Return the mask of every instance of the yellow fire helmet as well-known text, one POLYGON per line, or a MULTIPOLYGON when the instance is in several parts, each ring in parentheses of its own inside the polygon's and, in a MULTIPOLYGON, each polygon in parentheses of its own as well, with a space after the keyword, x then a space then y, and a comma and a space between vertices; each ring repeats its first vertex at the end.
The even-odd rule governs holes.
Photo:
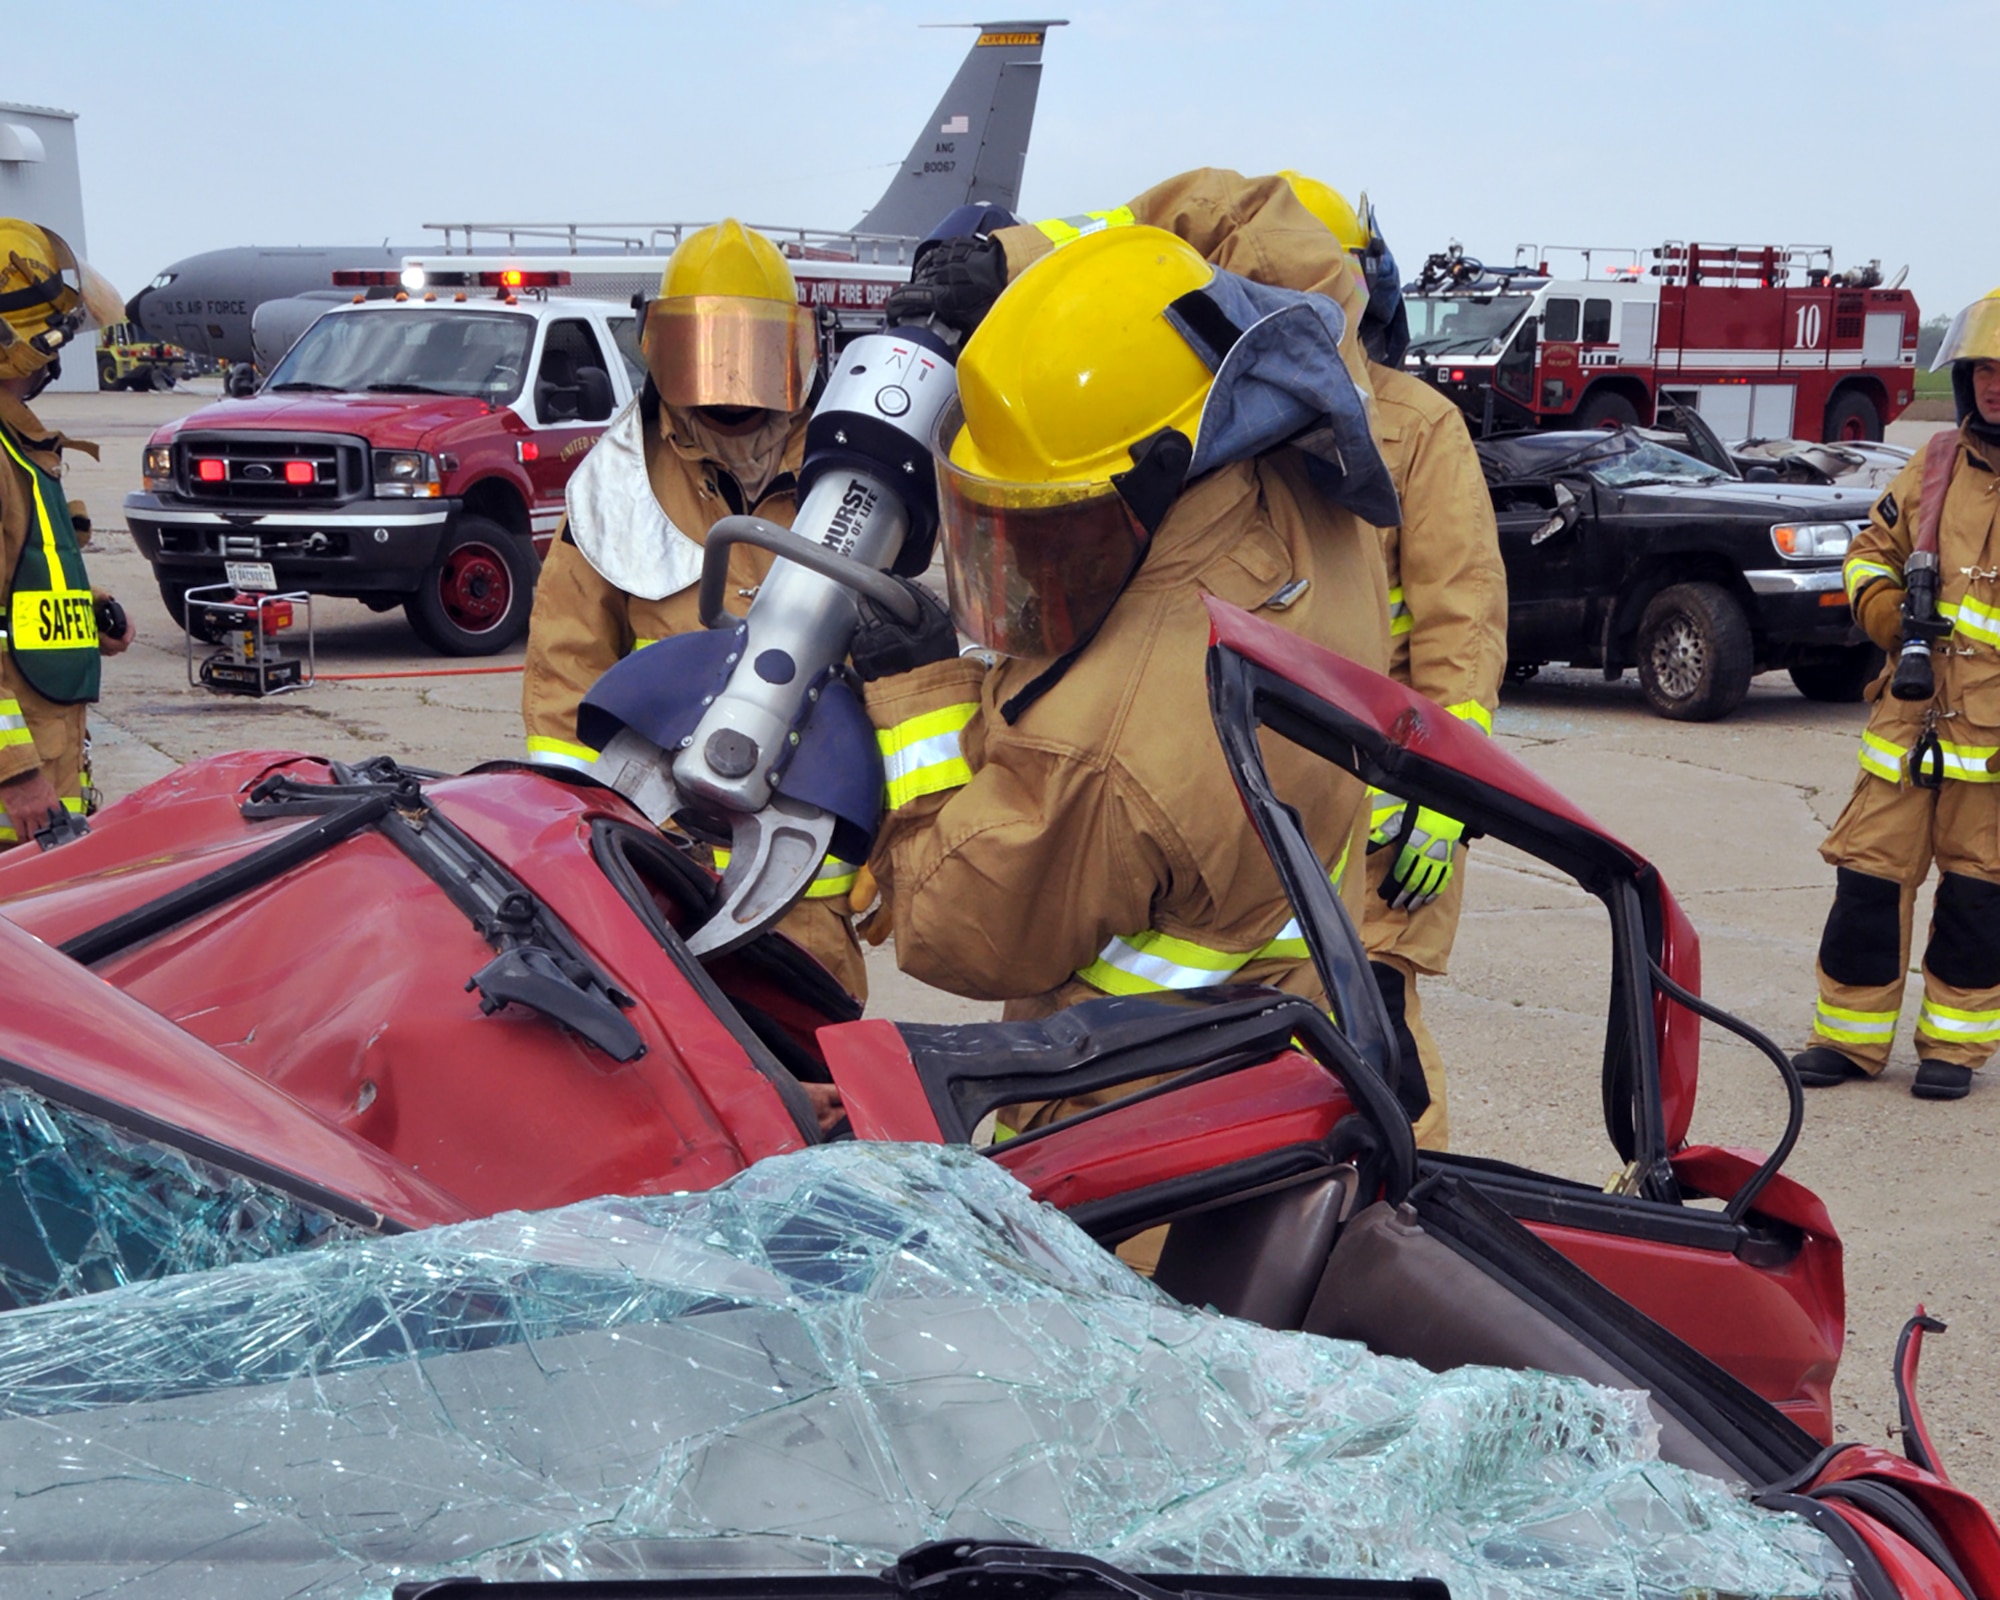
POLYGON ((961 630, 989 649, 1024 657, 1058 656, 1088 638, 1108 613, 1184 480, 1213 373, 1165 314, 1177 300, 1210 284, 1214 272, 1194 249, 1163 229, 1137 226, 1103 230, 1041 259, 1002 294, 963 350, 957 368, 960 400, 941 417, 936 441, 942 538, 953 614, 961 630))
POLYGON ((1338 191, 1323 182, 1292 169, 1281 169, 1279 175, 1286 179, 1294 195, 1341 243, 1349 252, 1365 252, 1371 241, 1370 229, 1363 220, 1366 210, 1366 198, 1360 212, 1338 191))
POLYGON ((814 320, 798 302, 796 283, 784 257, 769 240, 731 218, 692 233, 677 247, 663 272, 658 295, 647 304, 642 344, 649 371, 661 398, 670 405, 764 408, 787 413, 800 409, 809 393, 816 363, 814 320))
POLYGON ((123 314, 116 291, 76 255, 56 232, 20 218, 0 218, 0 377, 24 377, 46 365, 85 328, 116 322, 123 314))

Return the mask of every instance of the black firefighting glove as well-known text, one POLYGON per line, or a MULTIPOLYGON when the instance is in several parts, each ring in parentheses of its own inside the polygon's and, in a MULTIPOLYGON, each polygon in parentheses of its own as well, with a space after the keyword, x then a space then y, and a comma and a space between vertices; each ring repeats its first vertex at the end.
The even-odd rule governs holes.
POLYGON ((889 328, 933 319, 965 338, 970 336, 1008 283, 1004 250, 991 236, 969 235, 942 241, 925 253, 914 268, 911 282, 894 290, 885 305, 886 323, 889 328))
POLYGON ((937 661, 952 659, 958 655, 958 634, 947 609, 927 588, 903 577, 893 580, 917 600, 919 615, 916 623, 906 623, 865 595, 858 597, 859 624, 850 647, 850 659, 856 673, 867 682, 908 672, 937 661))

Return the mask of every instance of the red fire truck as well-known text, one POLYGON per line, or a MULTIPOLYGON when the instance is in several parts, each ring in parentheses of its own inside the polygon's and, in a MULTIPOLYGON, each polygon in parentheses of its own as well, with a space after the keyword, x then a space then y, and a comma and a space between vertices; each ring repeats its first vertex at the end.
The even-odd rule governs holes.
POLYGON ((1913 400, 1920 312, 1900 273, 1885 286, 1878 263, 1835 273, 1827 247, 1668 242, 1651 251, 1522 245, 1512 267, 1491 268, 1454 246, 1432 257, 1405 293, 1412 328, 1407 367, 1464 407, 1477 431, 1654 422, 1671 402, 1693 408, 1723 439, 1780 438, 1871 440, 1913 400), (1558 277, 1551 265, 1581 261, 1581 271, 1558 277))

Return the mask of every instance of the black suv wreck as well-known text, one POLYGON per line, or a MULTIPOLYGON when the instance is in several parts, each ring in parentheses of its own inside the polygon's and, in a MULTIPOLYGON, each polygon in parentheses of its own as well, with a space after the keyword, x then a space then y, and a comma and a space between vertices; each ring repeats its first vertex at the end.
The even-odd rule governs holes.
POLYGON ((1803 695, 1821 701, 1856 701, 1881 664, 1881 655, 1854 623, 1842 585, 1841 564, 1852 538, 1865 524, 1876 490, 1757 481, 1621 428, 1583 432, 1532 432, 1476 442, 1496 512, 1509 585, 1509 675, 1519 682, 1550 662, 1599 667, 1613 680, 1635 666, 1648 701, 1661 716, 1712 721, 1736 710, 1757 672, 1785 668, 1803 695))

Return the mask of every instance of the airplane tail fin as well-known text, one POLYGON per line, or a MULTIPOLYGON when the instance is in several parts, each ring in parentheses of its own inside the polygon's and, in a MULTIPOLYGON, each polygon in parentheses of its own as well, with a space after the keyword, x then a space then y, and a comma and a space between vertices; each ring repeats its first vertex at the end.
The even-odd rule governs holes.
POLYGON ((923 237, 953 208, 973 202, 1016 208, 1040 80, 1042 47, 1048 28, 1067 24, 1058 20, 979 23, 976 41, 891 183, 869 213, 856 226, 856 232, 923 237))

